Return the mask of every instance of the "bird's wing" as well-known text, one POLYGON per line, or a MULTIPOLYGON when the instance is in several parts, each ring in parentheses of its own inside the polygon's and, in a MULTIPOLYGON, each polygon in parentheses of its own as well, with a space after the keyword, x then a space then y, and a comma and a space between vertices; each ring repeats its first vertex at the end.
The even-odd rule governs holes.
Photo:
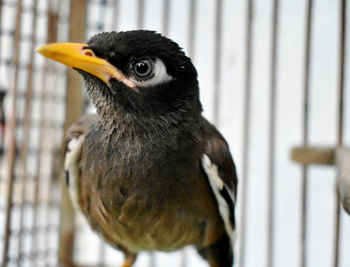
POLYGON ((64 165, 66 176, 66 180, 67 186, 72 202, 75 207, 79 207, 78 202, 79 196, 78 198, 79 179, 80 167, 81 150, 86 136, 89 130, 89 127, 97 121, 98 117, 97 115, 85 115, 76 123, 72 125, 68 131, 66 136, 65 149, 65 156, 64 165))
POLYGON ((204 149, 202 156, 202 167, 209 181, 209 183, 217 201, 219 211, 225 225, 226 232, 231 236, 235 228, 234 206, 236 201, 237 185, 238 181, 235 166, 229 150, 228 144, 216 128, 203 118, 202 129, 202 145, 204 149))

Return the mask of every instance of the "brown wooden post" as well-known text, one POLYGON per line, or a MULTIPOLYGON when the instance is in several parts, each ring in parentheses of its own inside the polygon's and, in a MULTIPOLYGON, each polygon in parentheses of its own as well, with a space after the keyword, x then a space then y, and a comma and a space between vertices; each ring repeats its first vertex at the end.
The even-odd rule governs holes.
MULTIPOLYGON (((60 209, 61 213, 60 222, 60 233, 59 256, 59 262, 65 266, 73 266, 74 232, 74 223, 75 213, 69 198, 68 192, 65 184, 65 180, 62 176, 61 182, 62 186, 61 204, 60 209)), ((67 83, 66 102, 64 130, 66 132, 70 126, 78 120, 82 114, 83 110, 82 81, 78 74, 73 69, 68 69, 67 74, 67 83)), ((69 41, 74 42, 82 42, 85 38, 87 2, 86 0, 71 0, 69 21, 70 25, 69 30, 69 41)), ((63 171, 63 161, 61 165, 63 171)))
POLYGON ((11 86, 12 100, 11 104, 12 108, 11 115, 8 123, 7 132, 7 145, 5 157, 5 163, 7 167, 7 180, 8 184, 7 189, 7 199, 5 221, 5 231, 3 251, 2 267, 6 267, 9 259, 8 255, 10 244, 11 221, 12 217, 13 203, 14 179, 15 175, 16 151, 17 144, 16 135, 17 113, 18 84, 19 68, 20 33, 21 25, 22 5, 22 1, 18 0, 16 7, 15 29, 14 42, 13 40, 14 45, 13 52, 14 50, 12 66, 14 71, 13 78, 11 86))

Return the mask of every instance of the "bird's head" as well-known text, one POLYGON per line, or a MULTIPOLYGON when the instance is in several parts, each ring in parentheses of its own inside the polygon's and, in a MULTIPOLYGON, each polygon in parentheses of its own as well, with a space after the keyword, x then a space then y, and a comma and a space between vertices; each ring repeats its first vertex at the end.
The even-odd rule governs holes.
POLYGON ((42 46, 37 51, 43 55, 78 70, 84 78, 89 96, 100 114, 114 109, 133 114, 149 116, 171 112, 184 111, 200 115, 201 109, 198 88, 197 73, 191 61, 184 53, 177 43, 161 35, 151 31, 137 30, 139 31, 113 32, 106 32, 95 35, 85 44, 73 43, 55 43, 42 46))

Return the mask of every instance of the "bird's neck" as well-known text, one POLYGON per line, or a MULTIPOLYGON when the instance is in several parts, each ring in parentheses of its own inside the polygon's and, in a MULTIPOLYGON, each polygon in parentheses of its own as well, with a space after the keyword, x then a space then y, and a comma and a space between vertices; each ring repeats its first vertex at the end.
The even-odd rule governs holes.
POLYGON ((151 107, 139 100, 137 95, 121 90, 114 95, 107 87, 97 86, 97 88, 94 83, 86 88, 89 96, 96 108, 100 118, 99 123, 99 128, 102 135, 109 140, 118 140, 121 138, 134 139, 147 138, 155 140, 170 138, 181 138, 178 136, 188 136, 189 139, 195 141, 199 139, 199 123, 201 116, 201 105, 198 99, 191 101, 188 100, 169 104, 161 110, 151 110, 151 107))
POLYGON ((199 124, 200 116, 188 116, 185 118, 180 119, 181 115, 171 113, 167 114, 146 116, 126 113, 120 110, 114 110, 107 112, 99 112, 100 117, 99 124, 99 128, 102 135, 108 140, 117 142, 123 139, 126 140, 140 140, 138 141, 152 140, 156 143, 162 140, 179 140, 186 136, 186 142, 190 143, 193 142, 198 142, 199 138, 200 122, 199 124))

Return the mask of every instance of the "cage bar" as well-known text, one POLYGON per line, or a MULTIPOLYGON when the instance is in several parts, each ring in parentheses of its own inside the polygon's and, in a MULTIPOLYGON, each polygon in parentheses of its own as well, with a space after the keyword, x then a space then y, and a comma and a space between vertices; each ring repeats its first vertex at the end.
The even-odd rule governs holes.
POLYGON ((144 25, 144 17, 145 9, 145 5, 144 1, 146 0, 138 0, 137 13, 137 28, 139 29, 143 29, 144 25))
MULTIPOLYGON (((26 201, 25 196, 26 189, 27 185, 28 173, 27 167, 28 149, 30 137, 31 121, 32 102, 33 96, 33 72, 34 54, 36 41, 37 25, 37 0, 34 0, 33 4, 32 29, 32 34, 30 44, 30 57, 27 72, 27 85, 25 99, 25 111, 23 117, 23 124, 22 135, 26 137, 21 139, 20 148, 20 169, 19 178, 22 184, 21 193, 20 218, 20 233, 18 246, 19 252, 19 256, 16 263, 20 266, 21 257, 23 254, 22 248, 24 241, 24 236, 21 232, 25 226, 25 216, 24 216, 26 205, 23 203, 26 201)), ((34 246, 31 247, 32 251, 34 251, 34 246)), ((32 245, 36 245, 34 241, 32 245)))
POLYGON ((195 31, 196 27, 197 11, 196 13, 197 7, 197 0, 192 0, 190 1, 189 14, 189 21, 188 40, 188 55, 193 59, 194 59, 195 53, 194 49, 195 41, 195 36, 196 32, 195 31))
MULTIPOLYGON (((340 23, 340 43, 339 56, 340 62, 339 77, 338 100, 338 114, 337 137, 337 146, 340 147, 343 145, 344 125, 344 104, 345 88, 344 84, 345 80, 345 73, 346 67, 345 63, 346 47, 346 27, 347 19, 346 15, 347 5, 346 0, 342 0, 340 6, 341 10, 340 23)), ((341 219, 340 200, 337 196, 336 206, 335 233, 334 256, 334 267, 339 267, 340 249, 340 245, 341 219)))
POLYGON ((246 27, 245 40, 245 61, 244 84, 244 106, 243 117, 244 115, 243 124, 243 137, 242 168, 241 176, 240 180, 241 186, 241 204, 240 209, 241 213, 240 232, 239 262, 240 267, 245 267, 246 247, 246 234, 247 214, 248 200, 247 196, 249 183, 249 174, 248 167, 250 144, 250 139, 249 135, 250 131, 251 115, 251 95, 252 87, 251 83, 252 77, 253 49, 253 29, 254 7, 254 0, 248 0, 246 10, 246 19, 245 23, 246 27))
MULTIPOLYGON (((59 262, 67 266, 71 265, 73 263, 74 239, 74 224, 75 212, 69 198, 68 191, 65 185, 65 181, 62 177, 61 182, 62 187, 61 203, 61 207, 60 211, 61 215, 60 220, 60 239, 59 262)), ((64 131, 66 133, 69 127, 79 119, 83 111, 82 82, 79 76, 73 70, 69 69, 67 71, 67 80, 65 116, 64 131)), ((69 41, 74 42, 81 42, 85 37, 85 31, 87 6, 87 2, 83 0, 70 1, 69 37, 69 41), (79 12, 73 14, 72 10, 79 10, 79 12)), ((63 160, 61 166, 63 170, 63 160)))
MULTIPOLYGON (((310 85, 311 52, 312 30, 313 8, 313 0, 308 0, 307 5, 306 25, 305 40, 304 71, 303 90, 303 115, 302 142, 305 147, 308 144, 309 138, 309 107, 310 85)), ((300 266, 305 267, 307 259, 307 248, 306 244, 307 240, 307 210, 308 204, 307 200, 308 196, 308 166, 303 164, 302 169, 302 201, 301 224, 301 245, 300 249, 301 257, 301 261, 300 266)))
POLYGON ((12 85, 12 115, 10 118, 9 122, 7 135, 9 139, 8 142, 8 147, 6 153, 7 155, 8 165, 7 182, 8 180, 6 213, 5 230, 3 253, 3 263, 5 267, 9 259, 8 254, 10 243, 10 234, 12 214, 13 193, 14 189, 15 170, 16 150, 16 146, 17 142, 16 137, 16 125, 18 85, 19 48, 20 38, 21 16, 22 1, 18 0, 16 7, 15 31, 14 40, 14 45, 13 68, 14 72, 13 76, 12 85))
POLYGON ((267 231, 268 235, 267 242, 267 267, 274 267, 274 244, 275 218, 274 214, 275 192, 275 157, 276 135, 276 107, 277 81, 277 77, 278 49, 279 25, 279 0, 274 0, 273 3, 272 26, 271 45, 271 60, 270 83, 270 98, 269 121, 270 126, 269 129, 268 145, 269 143, 268 157, 269 161, 268 166, 268 201, 267 199, 268 207, 268 219, 267 223, 268 227, 267 231))
MULTIPOLYGON (((41 183, 44 178, 41 172, 43 167, 42 156, 46 149, 43 143, 40 142, 36 153, 37 161, 35 180, 36 185, 35 187, 33 223, 34 227, 39 224, 39 214, 38 207, 40 202, 39 197, 40 188, 42 187, 41 183)), ((57 38, 59 19, 59 13, 61 2, 60 0, 55 7, 54 1, 49 1, 46 13, 47 20, 48 20, 46 32, 47 32, 46 39, 47 43, 57 42, 57 38)), ((45 114, 46 107, 44 103, 48 96, 54 94, 54 89, 49 92, 46 89, 49 79, 45 74, 40 81, 41 85, 39 93, 40 103, 41 103, 40 110, 41 114, 45 114)), ((49 222, 51 215, 51 209, 59 210, 60 204, 51 197, 46 203, 46 222, 48 223, 47 228, 58 233, 59 229, 59 225, 50 225, 49 222)), ((39 140, 43 140, 46 135, 45 130, 45 126, 53 131, 57 131, 50 123, 50 122, 46 116, 40 117, 39 140)), ((52 192, 53 183, 57 183, 57 179, 60 175, 51 168, 51 173, 47 180, 47 190, 49 194, 52 192)), ((50 253, 50 245, 49 230, 45 236, 45 245, 46 249, 45 253, 46 264, 49 265, 50 253)), ((53 73, 57 73, 52 63, 45 60, 43 67, 43 72, 47 74, 53 73)), ((52 161, 51 165, 57 162, 60 162, 60 157, 57 157, 57 150, 56 152, 53 144, 48 148, 50 152, 52 161)), ((37 241, 37 237, 33 238, 33 243, 37 241)), ((59 251, 56 248, 56 260, 59 251)), ((60 123, 60 131, 62 128, 62 122, 60 123)), ((58 76, 54 76, 55 81, 58 76)))
POLYGON ((112 0, 113 6, 113 12, 114 16, 112 18, 112 29, 116 31, 120 30, 119 29, 119 22, 120 6, 120 1, 118 0, 114 0, 113 2, 112 0))
POLYGON ((164 35, 168 35, 169 31, 170 12, 170 1, 168 0, 163 0, 162 20, 162 32, 164 35))
POLYGON ((213 88, 214 92, 213 101, 213 120, 218 128, 220 124, 219 116, 220 112, 219 104, 221 93, 220 95, 221 87, 220 89, 221 83, 221 59, 222 53, 221 55, 222 43, 222 14, 223 4, 222 0, 216 0, 215 19, 215 35, 214 33, 215 38, 214 47, 214 62, 213 66, 214 80, 213 88))
MULTIPOLYGON (((2 59, 1 56, 2 52, 1 54, 2 48, 2 39, 1 37, 3 33, 2 32, 2 19, 0 19, 0 60, 2 59)), ((3 4, 2 0, 0 0, 0 18, 2 18, 2 10, 3 4)))

